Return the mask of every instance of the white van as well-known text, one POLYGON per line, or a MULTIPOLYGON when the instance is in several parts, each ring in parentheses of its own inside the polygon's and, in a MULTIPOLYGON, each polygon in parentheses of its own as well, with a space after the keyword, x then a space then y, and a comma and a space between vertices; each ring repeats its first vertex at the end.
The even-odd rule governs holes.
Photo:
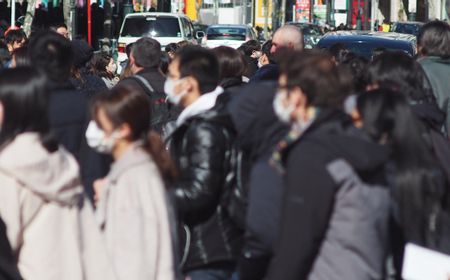
POLYGON ((194 30, 191 20, 185 14, 163 13, 150 13, 138 13, 128 14, 125 18, 121 28, 120 35, 118 41, 118 47, 119 55, 118 57, 119 63, 127 59, 125 49, 128 44, 136 42, 139 39, 143 37, 150 37, 155 39, 161 44, 162 50, 170 43, 176 43, 184 40, 188 40, 195 44, 197 42, 195 37, 194 30))

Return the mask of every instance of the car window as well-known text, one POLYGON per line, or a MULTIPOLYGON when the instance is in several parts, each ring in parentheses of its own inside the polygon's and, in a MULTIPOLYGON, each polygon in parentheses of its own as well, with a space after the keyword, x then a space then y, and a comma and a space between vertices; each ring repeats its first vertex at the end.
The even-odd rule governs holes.
POLYGON ((212 27, 207 30, 207 34, 208 40, 215 40, 213 39, 220 40, 245 40, 246 38, 247 31, 245 28, 227 27, 212 27))
POLYGON ((419 33, 420 27, 419 25, 407 24, 397 24, 393 30, 395 32, 409 34, 416 35, 419 33))
POLYGON ((174 17, 168 17, 160 16, 156 17, 152 16, 144 16, 140 17, 133 17, 127 18, 124 24, 121 34, 122 37, 141 37, 145 36, 152 37, 181 37, 182 35, 180 29, 178 18, 174 17))

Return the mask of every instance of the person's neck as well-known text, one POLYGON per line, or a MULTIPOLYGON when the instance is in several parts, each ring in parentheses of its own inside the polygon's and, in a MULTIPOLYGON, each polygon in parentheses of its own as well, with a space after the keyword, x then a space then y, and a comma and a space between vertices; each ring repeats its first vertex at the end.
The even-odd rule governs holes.
POLYGON ((118 142, 113 150, 112 155, 114 159, 114 161, 118 161, 128 150, 132 145, 132 143, 128 141, 121 141, 119 142, 118 142))
POLYGON ((201 93, 199 92, 194 92, 186 95, 184 99, 182 100, 182 104, 183 108, 185 108, 191 105, 197 101, 201 96, 201 93))

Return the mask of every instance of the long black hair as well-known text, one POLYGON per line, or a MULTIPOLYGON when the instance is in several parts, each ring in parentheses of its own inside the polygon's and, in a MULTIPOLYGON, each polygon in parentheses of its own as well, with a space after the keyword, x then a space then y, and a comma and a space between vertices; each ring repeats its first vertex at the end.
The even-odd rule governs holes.
POLYGON ((0 102, 3 107, 3 122, 1 126, 0 137, 0 147, 3 148, 20 134, 27 132, 35 132, 39 134, 42 145, 50 152, 55 152, 58 148, 58 143, 52 135, 48 115, 48 104, 49 98, 47 88, 47 81, 45 75, 30 67, 21 67, 4 71, 0 77, 0 102))
POLYGON ((380 87, 387 88, 403 94, 411 101, 418 103, 436 103, 431 87, 427 78, 419 63, 405 53, 400 51, 395 51, 393 52, 386 52, 375 57, 372 63, 368 66, 366 79, 368 85, 376 85, 380 87))
POLYGON ((425 213, 429 212, 427 200, 433 196, 442 196, 445 186, 444 178, 430 148, 426 143, 418 129, 418 123, 405 96, 385 88, 360 94, 356 105, 363 121, 363 129, 373 140, 390 146, 392 150, 392 167, 389 175, 393 196, 398 206, 399 221, 404 233, 406 240, 422 245, 426 242, 424 233, 428 225, 428 221, 425 213))

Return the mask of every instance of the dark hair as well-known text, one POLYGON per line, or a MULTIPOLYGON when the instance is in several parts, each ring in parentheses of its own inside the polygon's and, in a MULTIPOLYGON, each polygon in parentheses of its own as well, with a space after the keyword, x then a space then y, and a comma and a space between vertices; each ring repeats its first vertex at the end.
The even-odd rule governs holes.
POLYGON ((435 20, 424 25, 419 32, 418 37, 418 46, 419 44, 421 54, 428 56, 434 56, 441 57, 445 59, 450 58, 450 25, 443 21, 435 20))
POLYGON ((175 59, 179 61, 179 70, 182 78, 184 77, 191 76, 197 80, 201 93, 204 94, 213 91, 217 86, 219 82, 219 65, 216 57, 212 51, 198 46, 188 46, 181 49, 177 54, 175 59))
POLYGON ((20 47, 22 48, 15 49, 12 54, 15 61, 15 65, 16 69, 17 67, 30 66, 31 64, 28 55, 28 48, 26 47, 20 47))
POLYGON ((376 47, 378 48, 374 48, 372 51, 372 60, 376 57, 386 52, 387 50, 386 48, 382 47, 376 47))
POLYGON ((347 48, 343 43, 334 43, 329 49, 329 51, 331 55, 334 59, 337 64, 340 64, 346 57, 349 53, 350 52, 347 48))
POLYGON ((435 99, 432 92, 425 74, 420 64, 407 54, 401 51, 394 52, 386 52, 374 58, 374 60, 368 65, 366 80, 369 85, 378 85, 379 87, 390 88, 391 90, 399 92, 403 94, 412 101, 423 103, 434 103, 435 99))
POLYGON ((129 58, 132 50, 132 48, 134 44, 135 43, 131 43, 127 45, 126 45, 125 49, 127 57, 129 58))
POLYGON ((186 40, 182 40, 184 41, 181 41, 177 43, 178 49, 180 49, 184 48, 188 46, 192 46, 193 44, 190 42, 186 40))
POLYGON ((48 115, 48 104, 49 100, 48 93, 46 86, 47 82, 45 76, 34 69, 29 67, 20 67, 13 69, 5 70, 0 77, 0 101, 3 105, 4 113, 2 128, 0 132, 0 145, 2 148, 12 141, 20 134, 27 132, 35 132, 39 134, 43 146, 50 152, 58 151, 58 143, 52 135, 48 115))
POLYGON ((174 53, 179 49, 179 45, 176 43, 172 43, 168 44, 165 48, 165 52, 167 53, 171 52, 174 53))
POLYGON ((22 42, 22 41, 27 39, 27 37, 25 33, 22 29, 15 29, 8 31, 6 35, 5 36, 5 40, 6 44, 10 45, 14 43, 22 42))
POLYGON ((307 97, 307 101, 309 105, 321 107, 329 107, 340 108, 344 100, 351 92, 351 80, 346 71, 341 71, 333 62, 331 56, 318 50, 312 50, 296 51, 285 49, 281 49, 283 53, 279 55, 280 63, 280 75, 286 75, 288 88, 299 87, 307 97))
POLYGON ((162 73, 162 74, 166 76, 168 72, 168 67, 171 61, 171 59, 168 53, 164 52, 163 51, 161 59, 160 70, 162 73))
POLYGON ((268 40, 262 45, 261 49, 262 55, 266 55, 269 60, 269 63, 274 64, 276 63, 274 58, 274 54, 272 54, 270 50, 271 50, 272 46, 272 40, 268 40))
POLYGON ((50 81, 55 84, 65 83, 70 78, 73 61, 73 56, 72 47, 70 41, 61 35, 51 31, 38 31, 31 36, 28 46, 28 54, 32 65, 45 73, 50 81))
POLYGON ((407 242, 412 241, 424 246, 423 232, 428 226, 424 218, 427 212, 425 194, 442 193, 439 188, 443 187, 443 177, 435 160, 431 155, 431 151, 424 140, 418 129, 418 121, 412 111, 406 97, 400 93, 385 89, 381 89, 365 93, 358 96, 357 107, 361 115, 363 123, 363 130, 375 141, 389 145, 393 154, 392 155, 393 166, 392 187, 394 198, 398 204, 399 216, 405 237, 407 242))
POLYGON ((213 48, 213 52, 216 56, 219 64, 219 68, 220 72, 219 80, 222 81, 226 78, 233 78, 231 77, 241 78, 244 73, 246 69, 246 63, 240 52, 232 48, 224 46, 213 48))
POLYGON ((144 145, 144 149, 151 155, 157 166, 163 178, 168 182, 173 182, 176 176, 176 172, 172 161, 161 140, 160 136, 155 132, 150 129, 151 112, 150 111, 150 101, 142 92, 135 90, 131 87, 120 85, 113 88, 110 92, 106 92, 98 95, 94 98, 92 105, 92 114, 98 123, 98 109, 103 109, 106 115, 116 129, 125 122, 131 127, 131 141, 137 141, 142 140, 144 145))
POLYGON ((93 56, 90 62, 90 66, 92 74, 101 77, 109 78, 113 78, 113 74, 107 72, 106 68, 110 62, 112 58, 112 56, 105 53, 98 53, 93 56))
POLYGON ((140 67, 147 68, 157 68, 160 66, 161 58, 161 46, 159 42, 152 38, 145 37, 140 39, 134 43, 131 50, 131 54, 134 58, 136 65, 140 67))
POLYGON ((249 40, 241 45, 238 50, 242 50, 243 54, 247 56, 251 56, 255 51, 261 51, 261 44, 256 40, 249 40))
POLYGON ((8 49, 8 48, 5 43, 3 43, 0 39, 0 69, 5 66, 4 65, 5 63, 10 61, 11 57, 10 53, 8 49))
POLYGON ((349 53, 343 61, 342 61, 340 66, 347 68, 350 72, 351 76, 352 76, 354 89, 358 92, 360 92, 365 91, 366 85, 365 75, 367 66, 368 66, 369 62, 367 59, 361 56, 356 55, 349 55, 354 53, 349 53))
POLYGON ((65 23, 61 22, 53 24, 48 28, 53 31, 57 31, 57 29, 62 28, 68 29, 67 25, 65 23))

